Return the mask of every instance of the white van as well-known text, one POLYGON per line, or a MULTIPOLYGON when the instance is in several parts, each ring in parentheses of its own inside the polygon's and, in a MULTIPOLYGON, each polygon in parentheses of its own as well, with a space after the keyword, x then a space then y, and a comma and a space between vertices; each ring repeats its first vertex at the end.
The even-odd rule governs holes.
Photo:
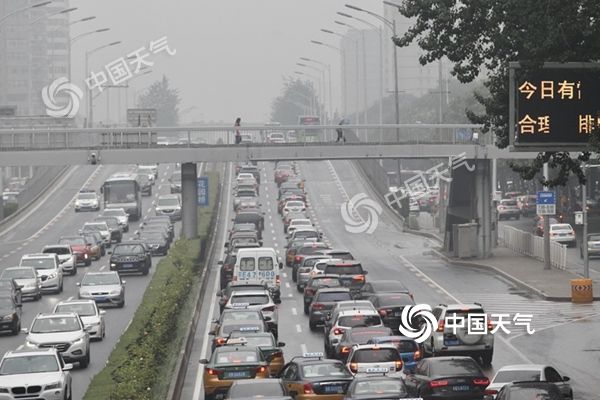
POLYGON ((273 248, 259 247, 261 248, 240 248, 237 253, 237 258, 234 267, 232 280, 235 282, 242 282, 266 284, 273 295, 273 300, 277 302, 280 297, 280 275, 279 270, 283 268, 282 261, 273 248))

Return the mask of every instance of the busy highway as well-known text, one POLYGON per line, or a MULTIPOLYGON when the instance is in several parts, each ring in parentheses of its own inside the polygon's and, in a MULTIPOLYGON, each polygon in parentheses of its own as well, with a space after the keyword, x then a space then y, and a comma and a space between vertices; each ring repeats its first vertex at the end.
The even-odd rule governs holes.
MULTIPOLYGON (((416 304, 480 304, 487 314, 531 315, 530 326, 536 332, 529 334, 525 323, 508 326, 510 333, 494 333, 492 365, 482 365, 483 371, 490 381, 501 367, 524 364, 541 364, 554 367, 569 378, 575 399, 595 398, 594 385, 588 384, 599 378, 593 367, 597 361, 593 352, 595 345, 587 339, 576 339, 582 332, 600 327, 600 308, 596 305, 579 305, 544 301, 520 289, 505 279, 488 272, 451 265, 437 258, 430 250, 438 244, 428 239, 404 233, 396 216, 381 204, 383 210, 373 234, 348 232, 339 207, 358 193, 364 193, 375 202, 379 201, 360 172, 348 161, 300 162, 294 167, 303 181, 306 194, 306 214, 318 232, 324 233, 321 240, 327 248, 348 250, 367 272, 366 282, 390 280, 400 283, 412 292, 416 304)), ((219 228, 218 256, 213 260, 209 288, 203 310, 203 323, 199 326, 188 372, 183 398, 203 399, 206 388, 206 369, 196 361, 203 358, 209 362, 215 336, 210 335, 211 325, 208 321, 219 320, 220 265, 215 261, 225 260, 226 251, 225 246, 235 212, 231 208, 238 183, 235 172, 231 166, 229 184, 224 190, 226 195, 221 213, 223 223, 219 228)), ((304 312, 303 296, 292 279, 292 268, 284 266, 281 275, 281 303, 278 307, 278 340, 286 344, 282 349, 286 361, 304 354, 325 351, 323 328, 310 329, 308 316, 304 312)), ((263 247, 274 248, 285 264, 287 242, 281 217, 278 213, 278 186, 274 181, 275 163, 259 163, 260 177, 259 203, 264 213, 263 247)))
MULTIPOLYGON (((99 192, 102 184, 112 175, 118 172, 135 171, 136 166, 86 166, 71 168, 42 199, 22 216, 8 226, 2 228, 0 243, 1 259, 3 268, 19 266, 22 255, 40 253, 44 246, 58 243, 60 238, 78 236, 83 225, 92 221, 102 213, 104 208, 101 203, 99 211, 75 211, 75 201, 81 189, 99 192)), ((125 304, 123 308, 108 308, 103 316, 105 323, 105 336, 102 341, 92 341, 89 367, 83 368, 76 363, 72 372, 72 399, 81 399, 92 377, 103 368, 113 348, 130 322, 135 311, 139 305, 160 257, 156 256, 152 260, 152 267, 146 277, 135 274, 122 276, 125 286, 125 304)), ((87 272, 109 272, 109 252, 117 246, 113 244, 100 259, 92 261, 90 266, 81 265, 77 266, 77 274, 72 276, 63 274, 63 290, 60 294, 44 293, 40 301, 23 300, 21 327, 27 330, 38 313, 51 313, 59 301, 78 299, 80 289, 77 285, 87 272)), ((153 189, 153 196, 142 197, 143 215, 142 220, 129 222, 129 231, 123 233, 123 242, 129 241, 135 234, 144 218, 155 215, 153 204, 161 194, 170 194, 170 184, 168 179, 173 171, 173 165, 159 166, 158 177, 153 189)), ((3 332, 0 341, 1 353, 14 350, 25 343, 27 334, 21 333, 14 336, 3 332)), ((179 228, 174 230, 178 234, 179 228)))

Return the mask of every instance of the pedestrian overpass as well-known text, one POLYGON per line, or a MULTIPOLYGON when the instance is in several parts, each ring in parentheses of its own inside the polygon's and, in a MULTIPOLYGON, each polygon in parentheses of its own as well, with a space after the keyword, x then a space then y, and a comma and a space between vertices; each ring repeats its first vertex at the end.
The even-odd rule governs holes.
MULTIPOLYGON (((476 231, 477 257, 484 258, 490 255, 493 242, 492 181, 490 160, 495 159, 534 159, 538 153, 516 152, 497 148, 490 134, 484 135, 479 125, 428 124, 372 125, 267 126, 255 125, 241 128, 242 144, 234 144, 235 130, 230 126, 160 127, 65 129, 0 129, 0 167, 6 166, 108 164, 182 163, 183 232, 186 237, 194 237, 196 233, 197 162, 232 162, 298 160, 356 160, 360 163, 365 160, 388 159, 447 159, 458 157, 468 160, 476 167, 473 172, 462 169, 452 170, 452 181, 444 198, 440 213, 446 228, 447 246, 453 247, 452 227, 457 224, 475 223, 476 231), (268 139, 271 132, 282 132, 290 139, 285 143, 273 143, 268 139), (342 129, 346 142, 336 142, 338 128, 342 129)), ((379 185, 379 192, 387 191, 387 181, 379 185)), ((379 177, 369 176, 369 181, 374 182, 379 177)))

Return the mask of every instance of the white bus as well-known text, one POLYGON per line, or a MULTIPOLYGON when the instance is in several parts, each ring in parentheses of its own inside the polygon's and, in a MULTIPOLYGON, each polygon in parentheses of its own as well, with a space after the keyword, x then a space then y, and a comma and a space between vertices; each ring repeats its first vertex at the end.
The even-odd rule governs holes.
POLYGON ((123 208, 128 215, 129 213, 129 219, 136 221, 140 219, 142 215, 142 206, 140 186, 137 175, 132 173, 118 173, 110 176, 104 183, 101 189, 103 196, 104 204, 104 208, 123 208))

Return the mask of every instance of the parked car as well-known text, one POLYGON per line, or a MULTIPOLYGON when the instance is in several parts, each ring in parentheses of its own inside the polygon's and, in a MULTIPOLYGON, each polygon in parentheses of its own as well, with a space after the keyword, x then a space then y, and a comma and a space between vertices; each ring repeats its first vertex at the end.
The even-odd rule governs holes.
MULTIPOLYGON (((600 256, 600 233, 591 233, 593 234, 588 234, 587 239, 587 250, 589 258, 596 256, 600 256)), ((580 244, 580 256, 583 260, 584 254, 584 250, 585 246, 583 240, 580 244)))
POLYGON ((575 247, 577 243, 576 240, 576 235, 574 230, 570 224, 562 223, 557 224, 550 224, 550 240, 565 244, 569 247, 575 247))

